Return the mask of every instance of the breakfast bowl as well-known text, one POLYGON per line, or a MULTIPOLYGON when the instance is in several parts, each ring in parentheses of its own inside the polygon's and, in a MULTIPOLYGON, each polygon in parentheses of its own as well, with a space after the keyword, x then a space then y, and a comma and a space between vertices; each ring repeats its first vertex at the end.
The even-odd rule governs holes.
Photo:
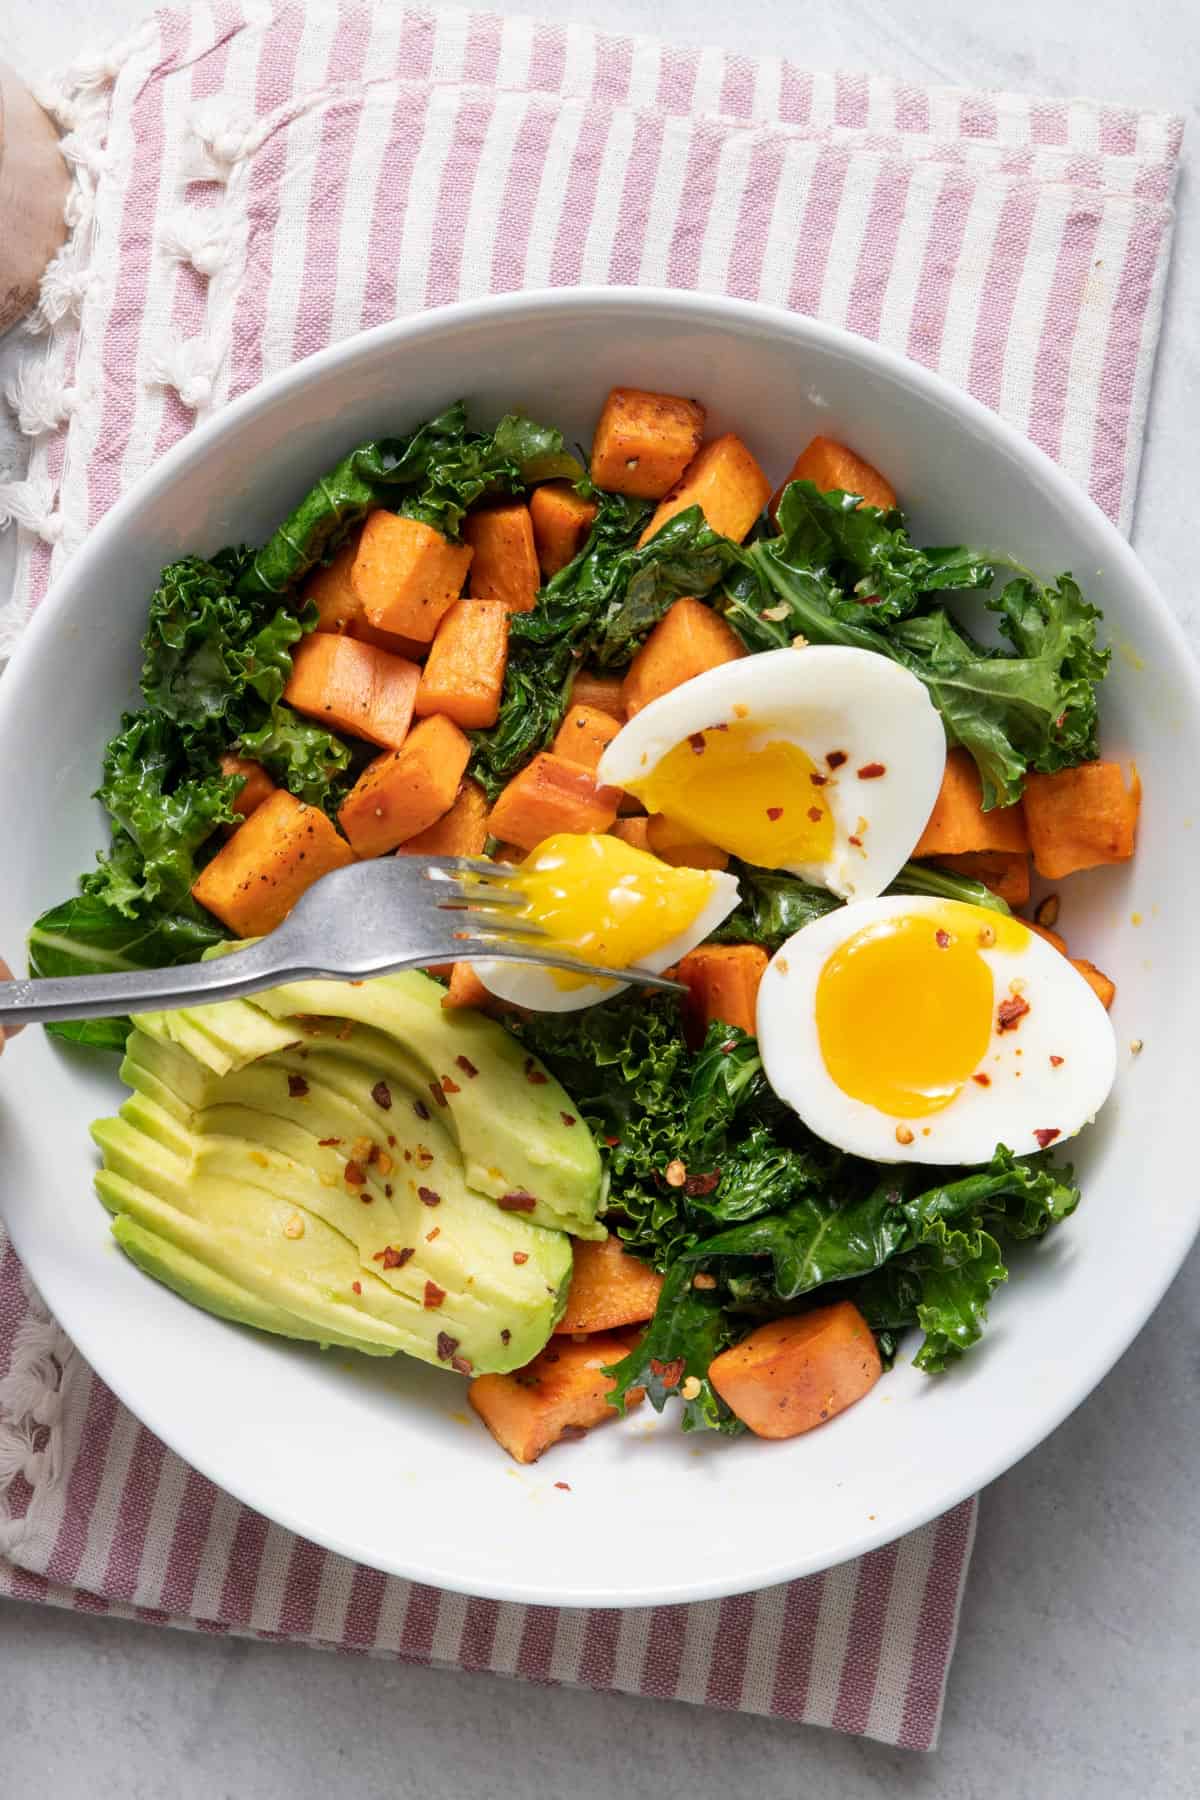
POLYGON ((1013 1255, 1014 1280, 992 1296, 988 1333, 967 1359, 934 1377, 913 1367, 910 1343, 868 1397, 820 1430, 778 1444, 679 1431, 650 1408, 524 1468, 505 1461, 469 1411, 460 1378, 399 1356, 383 1361, 253 1333, 186 1304, 119 1254, 93 1189, 96 1160, 87 1125, 121 1100, 114 1059, 91 1058, 30 1031, 5 1059, 0 1089, 0 1203, 14 1246, 45 1301, 97 1374, 154 1434, 220 1487, 289 1529, 386 1572, 473 1594, 549 1605, 637 1606, 738 1593, 824 1569, 930 1521, 1013 1465, 1091 1392, 1150 1315, 1200 1227, 1200 1199, 1189 1176, 1191 1023, 1198 983, 1188 945, 1200 847, 1181 774, 1200 764, 1200 687, 1181 633, 1127 543, 1055 465, 987 411, 931 374, 848 334, 782 312, 713 297, 638 290, 573 290, 472 303, 385 326, 323 351, 230 406, 171 451, 113 508, 73 559, 36 615, 0 688, 1 945, 15 961, 33 918, 68 892, 105 837, 93 794, 103 747, 120 711, 135 702, 146 603, 163 564, 184 553, 264 540, 323 472, 361 441, 409 429, 460 397, 483 422, 515 410, 562 425, 568 441, 587 442, 604 396, 616 383, 704 398, 712 431, 740 430, 774 482, 814 432, 843 437, 894 481, 917 542, 1005 551, 1047 578, 1069 569, 1104 615, 1103 635, 1115 654, 1102 694, 1102 755, 1138 765, 1144 797, 1137 859, 1072 878, 1070 946, 1116 977, 1117 1084, 1101 1119, 1072 1147, 1084 1203, 1052 1236, 1013 1255))

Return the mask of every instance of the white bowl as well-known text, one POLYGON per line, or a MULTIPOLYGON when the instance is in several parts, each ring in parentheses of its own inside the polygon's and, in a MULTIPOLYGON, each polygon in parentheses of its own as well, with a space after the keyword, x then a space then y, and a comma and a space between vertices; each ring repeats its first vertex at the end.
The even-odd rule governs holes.
POLYGON ((13 1242, 53 1311, 97 1372, 153 1431, 212 1480, 280 1523, 377 1568, 481 1595, 532 1602, 621 1606, 726 1595, 826 1568, 919 1526, 999 1475, 1054 1428, 1100 1380, 1153 1310, 1200 1225, 1193 1136, 1197 961, 1193 947, 1200 852, 1187 789, 1200 763, 1200 685, 1180 632, 1126 543, 1061 472, 988 412, 929 374, 854 337, 781 312, 711 297, 617 289, 544 293, 456 307, 380 328, 319 354, 231 406, 169 453, 103 520, 38 614, 0 690, 0 944, 15 961, 31 919, 71 890, 104 838, 93 792, 102 747, 135 687, 146 604, 161 565, 181 553, 264 537, 317 476, 360 440, 407 428, 463 394, 479 420, 519 407, 586 443, 604 393, 616 381, 702 396, 714 429, 738 429, 777 479, 814 430, 845 437, 896 481, 919 540, 1007 548, 1045 574, 1071 569, 1105 611, 1115 658, 1102 700, 1105 753, 1137 757, 1147 795, 1137 863, 1073 880, 1063 918, 1074 951, 1092 956, 1119 981, 1115 1018, 1122 1059, 1115 1097, 1081 1149, 1085 1201, 1074 1219, 1026 1255, 994 1302, 986 1340, 948 1376, 927 1379, 904 1362, 861 1404, 824 1429, 784 1445, 690 1438, 647 1411, 518 1471, 470 1416, 458 1380, 415 1363, 328 1355, 217 1322, 143 1276, 117 1250, 91 1185, 94 1161, 85 1126, 120 1100, 113 1061, 65 1053, 33 1030, 9 1051, 0 1074, 0 1188, 13 1242))

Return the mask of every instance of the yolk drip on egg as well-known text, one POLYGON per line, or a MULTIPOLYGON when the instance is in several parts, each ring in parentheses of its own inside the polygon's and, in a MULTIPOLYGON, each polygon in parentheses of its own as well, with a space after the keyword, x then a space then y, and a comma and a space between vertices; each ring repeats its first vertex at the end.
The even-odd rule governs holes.
POLYGON ((676 824, 692 829, 698 837, 758 866, 770 868, 827 861, 834 847, 834 826, 826 795, 828 779, 795 742, 767 737, 762 726, 750 723, 713 726, 692 734, 660 760, 644 779, 626 784, 652 812, 663 814, 676 824))
MULTIPOLYGON (((712 898, 713 876, 707 871, 673 867, 618 838, 597 835, 557 834, 545 840, 526 859, 512 883, 527 900, 524 917, 541 926, 550 938, 543 948, 577 953, 582 959, 618 970, 637 964, 684 933, 712 898)), ((556 983, 564 987, 577 986, 588 979, 554 971, 556 983)))
POLYGON ((943 911, 897 916, 867 926, 843 942, 822 967, 816 989, 816 1024, 822 1057, 835 1084, 850 1097, 900 1120, 929 1116, 948 1106, 982 1063, 993 1032, 995 1013, 994 975, 985 952, 995 944, 1007 951, 1024 949, 1031 934, 1018 920, 951 903, 943 911))

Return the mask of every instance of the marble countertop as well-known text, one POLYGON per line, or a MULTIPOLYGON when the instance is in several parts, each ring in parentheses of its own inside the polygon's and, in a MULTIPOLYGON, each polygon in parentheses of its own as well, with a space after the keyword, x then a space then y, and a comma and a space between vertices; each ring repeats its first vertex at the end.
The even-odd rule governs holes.
MULTIPOLYGON (((1092 1398, 1047 1442, 985 1493, 939 1753, 927 1758, 784 1724, 614 1696, 531 1688, 495 1677, 451 1674, 230 1639, 196 1637, 15 1604, 0 1605, 0 1793, 53 1792, 59 1800, 328 1800, 329 1794, 500 1800, 572 1789, 584 1800, 620 1793, 692 1800, 735 1788, 763 1800, 912 1796, 939 1800, 1192 1800, 1199 1777, 1200 1537, 1197 1390, 1200 1256, 1194 1255, 1137 1343, 1092 1398)), ((1200 43, 1194 0, 1163 0, 1135 9, 1125 0, 1016 0, 983 12, 946 0, 861 0, 852 8, 817 0, 743 0, 736 21, 714 0, 608 0, 606 25, 698 42, 734 42, 746 54, 784 53, 813 67, 867 69, 908 79, 1027 90, 1173 108, 1189 116, 1175 249, 1134 542, 1200 649, 1200 605, 1192 566, 1194 422, 1200 412, 1200 201, 1186 159, 1199 144, 1195 79, 1200 43)), ((82 47, 120 36, 149 10, 144 0, 6 0, 0 15, 0 54, 33 76, 82 47)), ((524 10, 595 22, 586 0, 525 0, 524 10)), ((0 434, 0 470, 13 448, 0 434)))

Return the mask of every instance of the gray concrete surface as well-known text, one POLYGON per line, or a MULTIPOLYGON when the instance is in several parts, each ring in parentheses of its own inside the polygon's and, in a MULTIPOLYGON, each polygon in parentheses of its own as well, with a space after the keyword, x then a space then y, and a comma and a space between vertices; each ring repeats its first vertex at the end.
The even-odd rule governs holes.
MULTIPOLYGON (((493 1678, 408 1669, 273 1646, 193 1637, 12 1604, 0 1606, 0 1797, 52 1792, 57 1800, 327 1800, 327 1796, 501 1800, 569 1794, 587 1800, 616 1794, 687 1800, 734 1791, 762 1800, 870 1800, 880 1795, 956 1800, 1191 1800, 1200 1793, 1200 1530, 1197 1507, 1200 1262, 1194 1256, 1152 1322, 1112 1376, 1056 1436, 986 1493, 939 1753, 929 1758, 764 1721, 608 1696, 538 1690, 493 1678)), ((1185 159, 1196 157, 1200 22, 1192 0, 1133 6, 1122 0, 1010 0, 1003 8, 965 9, 954 0, 861 0, 851 8, 821 0, 744 0, 735 15, 714 0, 609 0, 603 24, 793 57, 814 67, 854 67, 906 77, 1167 105, 1190 115, 1185 159)), ((1195 551, 1195 421, 1200 411, 1200 210, 1192 165, 1181 186, 1178 234, 1134 541, 1200 647, 1195 551)), ((145 0, 5 0, 0 12, 0 55, 35 73, 82 45, 120 34, 145 14, 145 0)), ((526 10, 596 22, 602 15, 581 0, 526 0, 526 10)))

